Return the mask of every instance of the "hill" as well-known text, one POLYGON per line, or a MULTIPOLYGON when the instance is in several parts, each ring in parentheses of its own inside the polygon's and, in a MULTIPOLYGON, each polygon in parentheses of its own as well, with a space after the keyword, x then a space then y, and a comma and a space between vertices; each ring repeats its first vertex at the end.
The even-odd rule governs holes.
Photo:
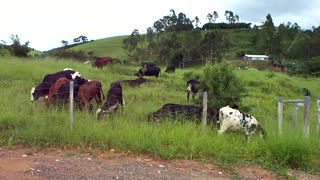
MULTIPOLYGON (((95 40, 94 41, 83 44, 70 48, 71 50, 75 50, 79 51, 79 50, 89 53, 87 52, 92 52, 97 56, 110 56, 121 59, 126 59, 127 57, 126 53, 122 48, 122 43, 123 39, 127 38, 129 36, 115 36, 117 37, 112 37, 95 40)), ((224 56, 229 60, 238 59, 239 53, 241 52, 254 51, 251 46, 251 38, 252 34, 251 33, 252 29, 232 29, 228 30, 220 30, 226 33, 230 38, 231 43, 231 47, 230 51, 224 56)), ((206 32, 207 31, 202 31, 203 36, 206 32)))
POLYGON ((109 56, 117 58, 122 59, 125 57, 125 54, 121 47, 122 47, 122 40, 128 36, 114 36, 116 37, 112 37, 100 39, 92 41, 70 48, 72 50, 81 51, 79 50, 89 53, 87 52, 92 52, 97 56, 109 56))

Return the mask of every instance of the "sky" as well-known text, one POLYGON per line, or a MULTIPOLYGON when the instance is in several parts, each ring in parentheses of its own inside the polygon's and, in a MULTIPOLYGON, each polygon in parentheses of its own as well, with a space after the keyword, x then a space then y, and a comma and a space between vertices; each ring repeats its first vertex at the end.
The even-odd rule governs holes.
POLYGON ((12 43, 10 39, 11 34, 18 35, 20 39, 21 43, 30 42, 29 46, 38 50, 43 51, 62 46, 61 41, 65 40, 72 44, 73 39, 82 35, 86 36, 89 40, 93 40, 116 36, 126 35, 130 35, 134 29, 138 29, 141 34, 146 33, 146 29, 153 26, 153 23, 167 15, 171 14, 170 10, 173 9, 177 15, 181 12, 185 14, 192 21, 197 15, 200 20, 200 27, 209 21, 206 18, 208 13, 218 12, 219 17, 216 22, 226 22, 224 14, 225 10, 230 10, 240 17, 240 22, 250 23, 260 25, 265 21, 267 14, 271 14, 275 27, 282 23, 296 23, 303 29, 311 29, 320 26, 320 0, 163 0, 159 1, 147 0, 1 0, 0 3, 0 40, 5 41, 8 45, 12 43))

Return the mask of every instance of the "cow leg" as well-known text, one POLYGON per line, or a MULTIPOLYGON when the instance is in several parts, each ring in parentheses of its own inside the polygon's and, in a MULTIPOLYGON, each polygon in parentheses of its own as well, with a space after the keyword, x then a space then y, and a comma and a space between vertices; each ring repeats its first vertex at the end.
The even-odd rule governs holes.
POLYGON ((88 107, 89 105, 88 109, 89 113, 93 113, 93 106, 90 102, 89 104, 88 107))
POLYGON ((230 128, 229 124, 222 121, 220 121, 220 126, 221 124, 220 129, 219 131, 218 129, 218 133, 219 135, 223 133, 230 128))
POLYGON ((101 94, 100 90, 99 92, 97 92, 95 97, 94 97, 97 104, 99 107, 102 103, 101 94))
POLYGON ((189 101, 190 91, 187 91, 187 101, 189 101))
POLYGON ((193 93, 192 94, 192 100, 195 101, 195 95, 197 94, 193 93))

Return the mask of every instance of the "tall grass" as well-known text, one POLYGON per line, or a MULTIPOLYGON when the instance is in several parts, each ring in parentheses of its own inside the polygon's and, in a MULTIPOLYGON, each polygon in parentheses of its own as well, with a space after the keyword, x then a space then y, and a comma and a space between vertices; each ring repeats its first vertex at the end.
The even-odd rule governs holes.
MULTIPOLYGON (((124 67, 117 65, 106 67, 101 70, 74 61, 49 59, 33 60, 28 59, 2 58, 0 62, 0 90, 1 94, 0 115, 0 146, 10 146, 16 144, 22 144, 32 148, 60 147, 71 148, 78 148, 85 150, 114 149, 121 152, 146 154, 156 157, 168 159, 179 158, 196 159, 215 162, 223 167, 232 168, 233 163, 259 163, 266 167, 278 171, 287 167, 301 169, 319 174, 320 142, 319 135, 316 131, 317 118, 315 101, 317 92, 320 92, 319 79, 304 79, 276 73, 272 75, 267 71, 235 71, 236 75, 243 79, 245 88, 249 91, 248 96, 244 98, 240 107, 245 109, 257 118, 261 125, 266 129, 268 136, 265 141, 256 136, 252 137, 251 141, 247 143, 243 133, 227 133, 218 137, 216 128, 209 126, 202 130, 201 125, 190 122, 183 123, 176 121, 165 120, 159 124, 147 123, 147 116, 149 112, 155 111, 166 103, 174 103, 187 104, 185 88, 184 74, 190 72, 202 73, 202 68, 194 69, 190 68, 183 70, 178 69, 175 74, 166 74, 162 72, 159 78, 149 77, 146 83, 137 88, 123 86, 123 93, 126 104, 123 112, 119 111, 112 117, 97 121, 94 115, 87 112, 81 112, 75 109, 74 116, 73 130, 70 130, 68 106, 63 111, 53 107, 49 109, 45 107, 42 99, 35 102, 30 103, 30 89, 39 83, 46 74, 55 72, 67 67, 80 71, 85 78, 101 80, 105 95, 109 88, 110 83, 118 80, 135 79, 133 75, 139 68, 134 66, 124 67), (284 108, 284 117, 283 134, 280 138, 277 133, 277 99, 279 95, 286 99, 295 99, 304 97, 299 88, 308 87, 313 94, 310 112, 310 136, 308 140, 304 139, 303 134, 302 111, 299 112, 299 122, 297 128, 293 128, 292 123, 293 107, 287 104, 284 108)), ((94 111, 98 108, 94 102, 94 111)))

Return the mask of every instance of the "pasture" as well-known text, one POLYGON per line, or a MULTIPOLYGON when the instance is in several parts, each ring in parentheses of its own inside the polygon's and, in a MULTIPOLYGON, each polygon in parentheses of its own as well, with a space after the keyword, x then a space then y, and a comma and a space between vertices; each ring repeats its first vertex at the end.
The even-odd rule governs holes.
MULTIPOLYGON (((22 144, 33 149, 50 147, 71 148, 79 148, 84 151, 93 152, 99 150, 115 149, 116 151, 137 154, 146 154, 156 157, 168 159, 175 158, 194 159, 216 163, 222 167, 232 169, 234 163, 258 163, 280 174, 284 174, 286 168, 294 168, 320 175, 320 136, 316 130, 317 122, 316 99, 320 94, 319 78, 305 78, 293 77, 268 71, 242 70, 237 70, 233 72, 242 79, 248 94, 243 100, 240 106, 245 107, 250 114, 254 115, 267 132, 268 136, 265 141, 254 135, 248 144, 243 133, 228 133, 218 136, 217 128, 208 126, 204 129, 199 125, 192 122, 165 121, 159 124, 147 123, 147 115, 156 110, 166 103, 174 103, 187 104, 186 93, 186 82, 183 78, 185 73, 192 72, 202 74, 202 68, 177 69, 175 74, 165 74, 165 67, 161 67, 161 73, 159 77, 146 77, 147 82, 138 87, 123 86, 123 96, 126 102, 123 113, 117 112, 113 117, 97 121, 94 114, 75 110, 74 117, 73 130, 70 130, 68 106, 63 111, 56 108, 46 108, 42 99, 30 103, 30 90, 39 83, 46 74, 56 72, 66 68, 72 68, 80 72, 84 78, 101 81, 104 93, 108 91, 110 83, 118 80, 137 79, 133 75, 140 68, 136 66, 121 66, 116 64, 99 69, 93 68, 89 65, 70 60, 42 59, 19 59, 8 57, 0 57, 0 90, 1 94, 0 115, 0 145, 9 147, 15 144, 22 144), (293 105, 285 105, 284 110, 283 136, 279 137, 277 133, 277 100, 280 95, 285 99, 302 99, 304 94, 300 91, 302 87, 306 87, 312 92, 310 114, 310 136, 307 141, 303 136, 303 111, 299 110, 298 127, 294 130, 292 123, 293 105)), ((95 112, 98 107, 92 102, 95 112)))

